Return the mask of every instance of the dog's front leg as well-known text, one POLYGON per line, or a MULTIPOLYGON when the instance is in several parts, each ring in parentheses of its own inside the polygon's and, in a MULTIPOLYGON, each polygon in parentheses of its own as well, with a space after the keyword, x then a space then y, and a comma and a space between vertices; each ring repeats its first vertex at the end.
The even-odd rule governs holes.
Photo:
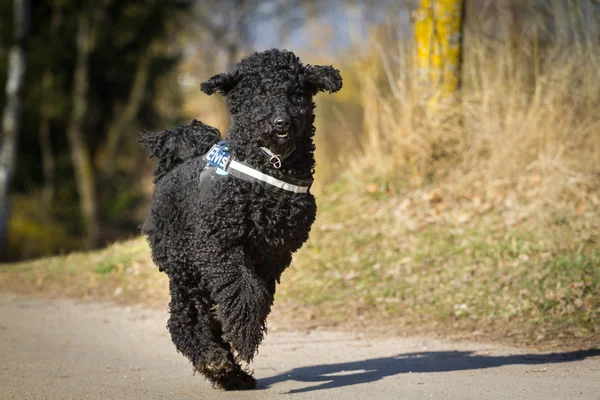
POLYGON ((273 296, 267 288, 265 283, 254 271, 254 267, 240 246, 226 251, 211 262, 212 265, 205 269, 202 274, 207 286, 211 292, 211 296, 216 306, 215 314, 222 325, 224 339, 230 343, 240 359, 245 361, 250 362, 263 338, 266 328, 266 320, 273 302, 273 296))

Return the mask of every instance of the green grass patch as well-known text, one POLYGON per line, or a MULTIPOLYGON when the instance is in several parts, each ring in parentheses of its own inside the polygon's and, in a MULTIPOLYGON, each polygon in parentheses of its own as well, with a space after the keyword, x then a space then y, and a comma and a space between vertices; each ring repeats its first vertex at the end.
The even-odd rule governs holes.
POLYGON ((164 305, 167 294, 166 286, 166 277, 158 271, 151 261, 149 249, 145 240, 141 238, 134 240, 115 244, 103 250, 86 253, 74 253, 69 255, 37 260, 30 262, 5 265, 0 266, 0 291, 29 294, 33 293, 50 297, 71 297, 113 301, 127 304, 141 302, 152 305, 164 305))
POLYGON ((116 269, 116 265, 114 263, 108 262, 102 262, 95 268, 95 272, 102 275, 103 274, 107 274, 111 272, 115 269, 116 269))

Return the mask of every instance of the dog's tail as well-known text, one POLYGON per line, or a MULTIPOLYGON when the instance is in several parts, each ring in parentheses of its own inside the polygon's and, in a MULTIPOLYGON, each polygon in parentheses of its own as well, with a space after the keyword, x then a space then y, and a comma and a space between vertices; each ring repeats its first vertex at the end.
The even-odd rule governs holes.
POLYGON ((155 183, 166 174, 187 159, 207 153, 212 145, 221 140, 219 130, 194 119, 189 125, 179 125, 176 129, 157 132, 141 132, 139 140, 142 146, 149 149, 151 153, 151 157, 156 157, 157 161, 154 173, 155 183))

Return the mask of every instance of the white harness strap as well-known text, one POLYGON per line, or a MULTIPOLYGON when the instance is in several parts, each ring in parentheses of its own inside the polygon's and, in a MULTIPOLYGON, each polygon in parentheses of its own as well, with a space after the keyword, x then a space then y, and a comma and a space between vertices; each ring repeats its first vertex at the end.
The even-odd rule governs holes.
POLYGON ((307 193, 310 187, 311 186, 302 186, 288 183, 261 172, 239 162, 234 159, 229 164, 227 168, 227 172, 234 176, 244 179, 244 177, 238 175, 242 174, 263 182, 280 189, 296 193, 307 193))

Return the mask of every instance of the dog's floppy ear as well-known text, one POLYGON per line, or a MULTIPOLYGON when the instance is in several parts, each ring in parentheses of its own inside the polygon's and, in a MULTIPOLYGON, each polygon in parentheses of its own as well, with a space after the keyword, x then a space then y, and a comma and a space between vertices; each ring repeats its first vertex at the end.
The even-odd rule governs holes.
POLYGON ((209 80, 201 83, 200 88, 205 94, 211 95, 218 91, 223 95, 227 95, 234 86, 238 83, 242 76, 236 71, 229 73, 223 73, 212 76, 209 80))
POLYGON ((338 91, 342 88, 342 78, 339 71, 331 66, 307 65, 304 72, 304 77, 313 85, 313 94, 316 94, 320 91, 327 91, 330 93, 334 93, 338 91))

